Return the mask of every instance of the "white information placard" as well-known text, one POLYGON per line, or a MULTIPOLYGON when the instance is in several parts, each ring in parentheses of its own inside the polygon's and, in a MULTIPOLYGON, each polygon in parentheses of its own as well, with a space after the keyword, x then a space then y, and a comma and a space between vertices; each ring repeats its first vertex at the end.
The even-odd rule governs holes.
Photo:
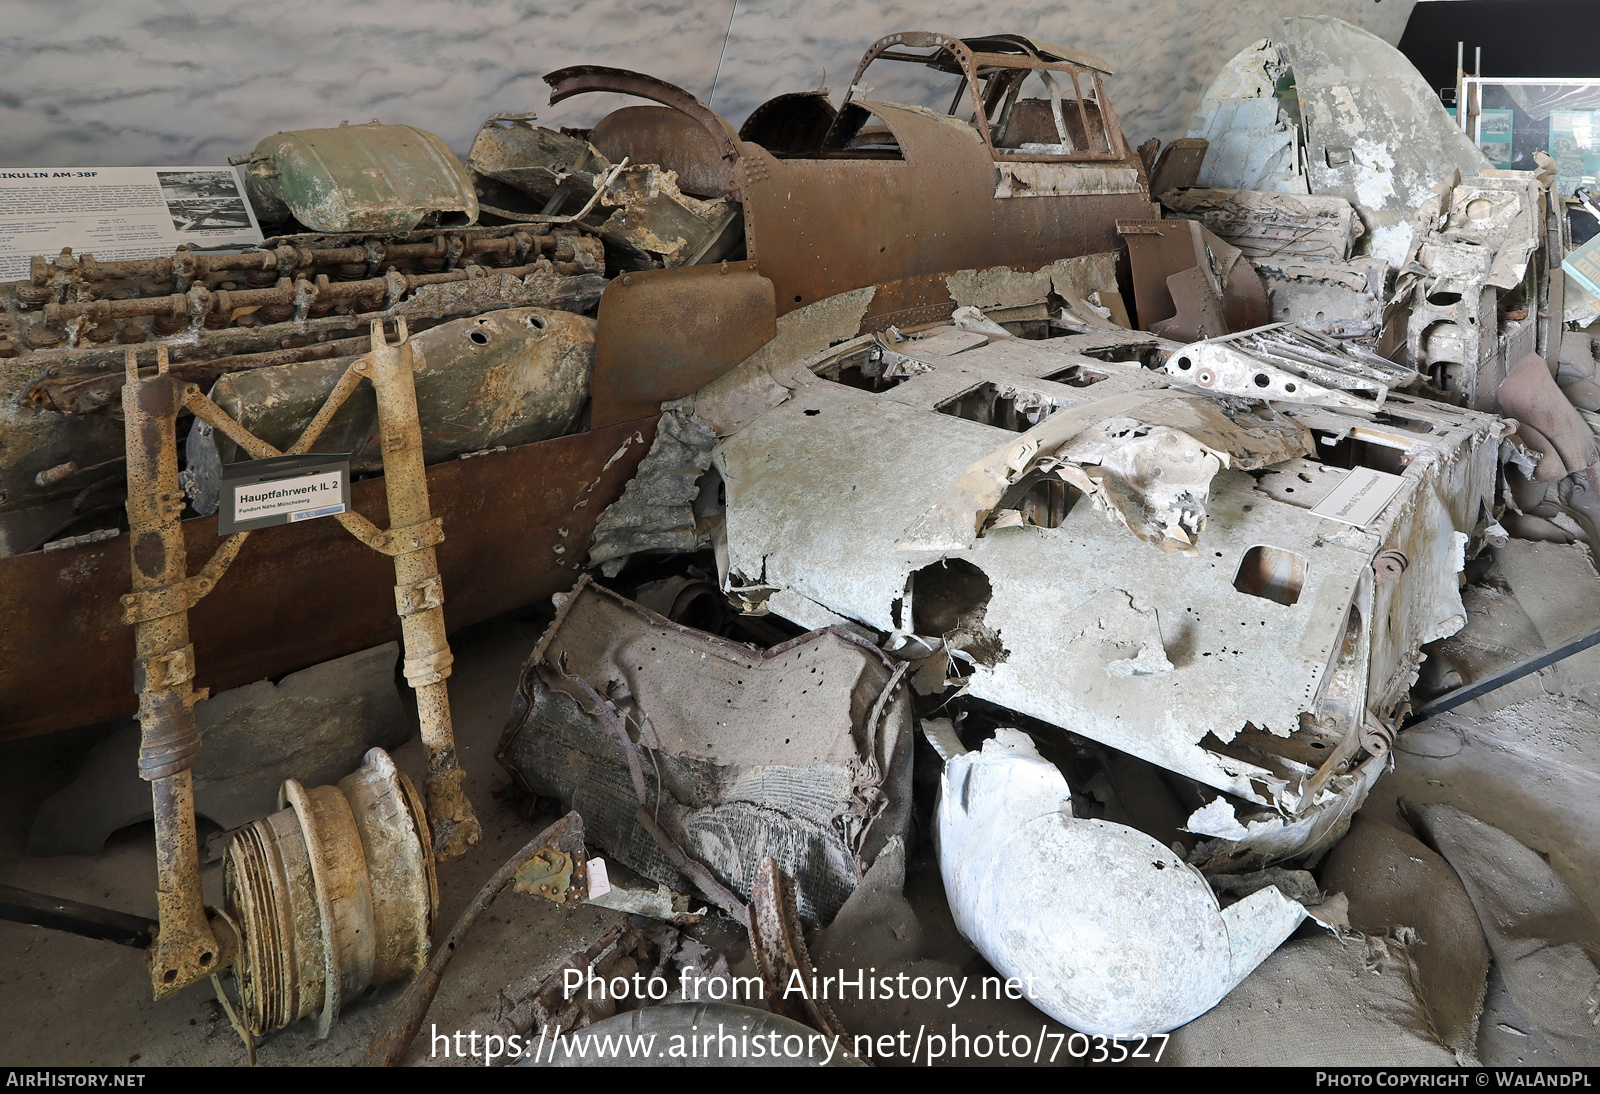
POLYGON ((269 458, 223 465, 220 478, 221 496, 218 517, 218 533, 223 535, 280 524, 291 523, 342 513, 350 508, 349 461, 348 454, 307 454, 269 458))
POLYGON ((28 278, 30 259, 36 255, 57 256, 64 247, 108 261, 168 256, 181 244, 193 250, 234 250, 262 242, 262 234, 235 167, 200 166, 194 167, 50 168, 0 170, 0 281, 28 278))
POLYGON ((1321 501, 1310 510, 1314 514, 1348 524, 1362 526, 1371 522, 1398 492, 1404 480, 1402 476, 1357 466, 1321 501))
POLYGON ((233 495, 233 519, 237 524, 271 517, 284 516, 289 523, 344 511, 342 471, 324 473, 261 483, 239 488, 233 495))

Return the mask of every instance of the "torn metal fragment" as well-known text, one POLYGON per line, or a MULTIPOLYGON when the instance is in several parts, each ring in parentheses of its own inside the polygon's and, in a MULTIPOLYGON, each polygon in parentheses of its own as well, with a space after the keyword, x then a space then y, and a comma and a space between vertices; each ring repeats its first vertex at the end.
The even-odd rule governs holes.
POLYGON ((1356 241, 1365 233, 1361 221, 1348 201, 1335 195, 1312 195, 1243 190, 1194 188, 1161 193, 1161 204, 1185 219, 1197 220, 1215 234, 1241 250, 1247 258, 1307 262, 1346 262, 1356 241))
POLYGON ((1198 341, 1171 355, 1165 366, 1167 375, 1210 392, 1253 398, 1367 410, 1380 408, 1391 389, 1414 383, 1417 373, 1372 353, 1283 323, 1235 335, 1198 341))
POLYGON ((1307 174, 1312 192, 1341 196, 1361 211, 1368 231, 1363 251, 1397 268, 1404 265, 1414 241, 1413 214, 1429 190, 1454 168, 1469 177, 1491 165, 1445 110, 1438 96, 1406 57, 1383 40, 1340 19, 1327 16, 1299 16, 1284 19, 1285 43, 1293 68, 1293 82, 1304 118, 1307 174))
POLYGON ((909 818, 910 706, 902 667, 850 633, 819 631, 765 652, 680 626, 585 580, 569 595, 525 668, 499 756, 507 771, 533 793, 569 802, 585 816, 589 838, 620 862, 658 882, 682 889, 691 880, 709 896, 708 880, 747 899, 764 857, 794 877, 801 918, 814 925, 829 922, 889 836, 902 833, 909 818), (695 880, 662 839, 710 874, 695 880))
MULTIPOLYGON (((928 367, 891 384, 863 383, 853 373, 876 343, 857 341, 766 369, 788 380, 716 446, 711 459, 723 486, 727 571, 770 611, 808 620, 842 617, 900 647, 928 651, 914 673, 919 690, 959 686, 969 696, 1082 734, 1236 796, 1241 810, 1277 814, 1279 824, 1249 831, 1260 865, 1311 852, 1333 840, 1387 763, 1384 738, 1369 732, 1369 716, 1391 726, 1421 663, 1421 644, 1457 631, 1465 619, 1457 580, 1467 548, 1495 503, 1501 425, 1492 417, 1391 392, 1381 407, 1328 407, 1177 390, 1159 365, 1164 345, 1134 331, 1061 335, 997 339, 946 354, 920 351, 959 334, 952 325, 895 345, 928 367), (1343 483, 1376 475, 1393 492, 1353 524, 1338 524, 1312 510, 1343 483), (1164 465, 1160 450, 1192 443, 1196 482, 1183 489, 1180 464, 1164 465), (1406 567, 1380 583, 1374 561, 1408 559, 1406 567), (1178 550, 1150 551, 1129 528, 1178 550), (816 520, 817 499, 827 499, 829 520, 816 520)), ((1379 367, 1362 355, 1341 355, 1347 383, 1379 384, 1379 367)), ((1326 353, 1320 338, 1284 344, 1326 353)), ((697 410, 724 405, 702 392, 697 410)))

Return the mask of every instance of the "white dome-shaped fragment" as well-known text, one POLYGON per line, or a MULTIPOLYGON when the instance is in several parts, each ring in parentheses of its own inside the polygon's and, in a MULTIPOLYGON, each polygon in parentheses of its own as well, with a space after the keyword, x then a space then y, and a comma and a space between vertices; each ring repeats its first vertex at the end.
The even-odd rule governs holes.
POLYGON ((1063 1023, 1085 1033, 1127 1038, 1150 1035, 1181 1026, 1214 1006, 1285 939, 1305 917, 1304 909, 1270 886, 1223 910, 1204 876, 1150 836, 1125 825, 1072 817, 1069 790, 1059 770, 1040 757, 1025 733, 1002 729, 978 751, 952 757, 945 767, 937 811, 938 859, 957 928, 1003 976, 1021 978, 1032 1004, 1063 1023))

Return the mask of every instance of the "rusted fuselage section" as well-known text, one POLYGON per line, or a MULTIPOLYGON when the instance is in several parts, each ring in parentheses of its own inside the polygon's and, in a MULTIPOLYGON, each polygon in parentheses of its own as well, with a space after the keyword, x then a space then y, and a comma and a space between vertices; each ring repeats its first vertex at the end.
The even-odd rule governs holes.
MULTIPOLYGON (((749 145, 741 161, 748 250, 763 274, 772 280, 780 314, 844 290, 959 270, 1004 266, 1032 270, 1059 259, 1118 250, 1120 243, 1115 226, 1118 217, 1147 216, 1150 207, 1131 164, 1116 175, 1097 167, 1064 165, 1059 170, 1095 175, 1097 183, 1129 191, 1018 198, 994 198, 998 169, 981 137, 965 123, 885 103, 871 103, 869 108, 889 125, 903 154, 895 160, 781 158, 749 145)), ((885 293, 868 314, 878 327, 915 325, 946 318, 954 306, 940 284, 927 284, 927 290, 896 298, 885 293)))
MULTIPOLYGON (((1119 250, 1116 218, 1150 216, 1151 208, 1142 162, 1127 147, 1100 82, 1106 63, 1065 48, 1011 36, 967 40, 926 32, 910 32, 884 37, 866 52, 843 104, 830 120, 814 96, 783 96, 761 108, 740 135, 710 107, 681 89, 636 72, 583 65, 551 73, 552 103, 590 91, 629 94, 659 103, 695 122, 709 139, 684 146, 672 168, 742 205, 746 256, 772 284, 779 316, 849 289, 895 284, 898 291, 878 293, 865 318, 876 329, 943 320, 955 307, 937 274, 1002 266, 1030 271, 1061 259, 1119 250), (957 78, 961 91, 945 114, 919 106, 855 98, 864 72, 876 63, 918 65, 957 78), (1055 101, 1027 97, 1030 77, 1048 76, 1055 101)), ((592 132, 608 134, 607 156, 631 155, 630 127, 609 124, 611 115, 592 132)), ((654 147, 640 134, 637 151, 648 156, 654 147)))

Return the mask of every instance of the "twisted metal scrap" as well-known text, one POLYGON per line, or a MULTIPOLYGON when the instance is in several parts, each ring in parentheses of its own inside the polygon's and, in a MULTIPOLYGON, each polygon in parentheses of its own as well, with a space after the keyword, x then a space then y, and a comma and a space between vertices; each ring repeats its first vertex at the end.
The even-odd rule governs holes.
POLYGON ((848 1037, 846 1029, 828 1004, 814 996, 815 973, 800 924, 792 879, 769 857, 763 860, 752 889, 752 898, 748 913, 751 953, 763 981, 766 997, 775 1013, 795 1020, 831 1036, 848 1037), (797 976, 803 988, 797 1001, 790 990, 797 976))

